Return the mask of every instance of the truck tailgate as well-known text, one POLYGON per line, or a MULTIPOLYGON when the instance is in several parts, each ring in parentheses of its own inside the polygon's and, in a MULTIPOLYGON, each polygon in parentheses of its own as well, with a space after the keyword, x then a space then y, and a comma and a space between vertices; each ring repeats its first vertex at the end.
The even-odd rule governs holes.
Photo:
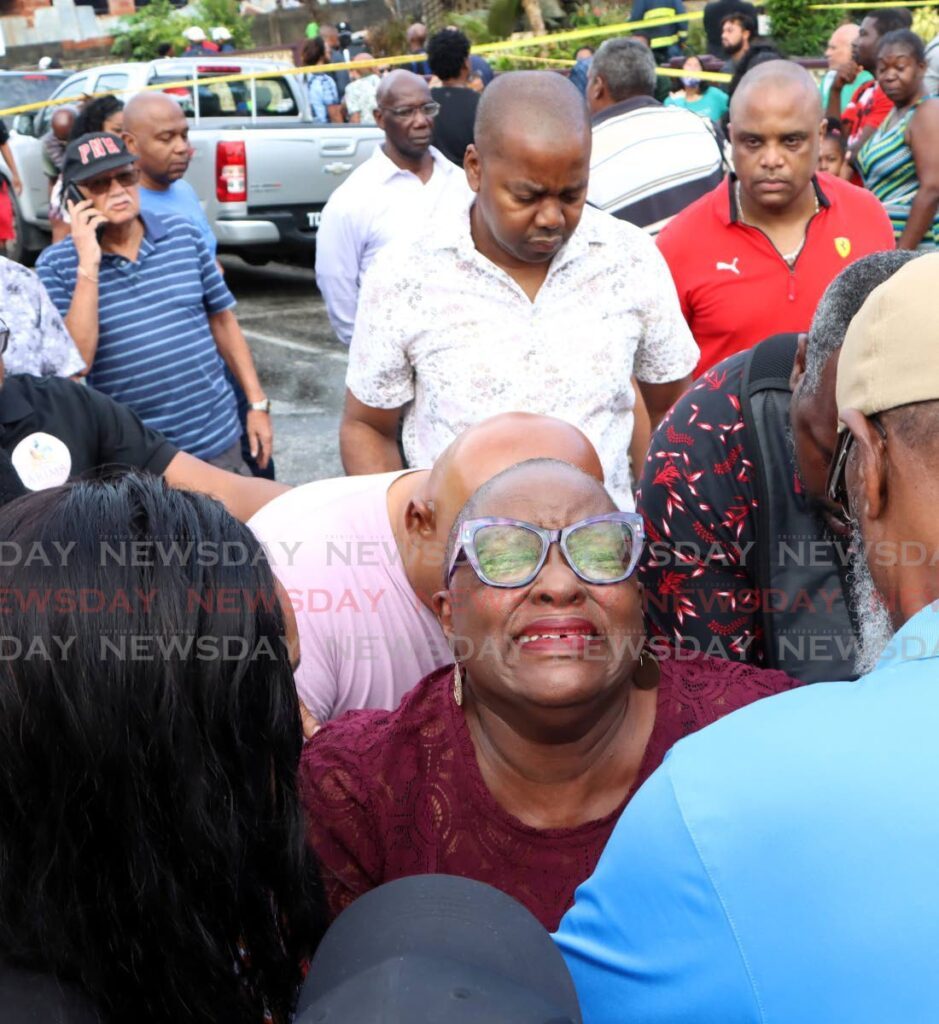
MULTIPOLYGON (((267 206, 321 206, 354 169, 369 158, 382 136, 377 128, 366 126, 324 126, 315 128, 308 125, 299 131, 294 128, 265 128, 260 132, 249 128, 242 133, 246 146, 248 174, 248 205, 251 210, 261 210, 267 206)), ((225 132, 222 137, 227 140, 230 133, 225 132)))

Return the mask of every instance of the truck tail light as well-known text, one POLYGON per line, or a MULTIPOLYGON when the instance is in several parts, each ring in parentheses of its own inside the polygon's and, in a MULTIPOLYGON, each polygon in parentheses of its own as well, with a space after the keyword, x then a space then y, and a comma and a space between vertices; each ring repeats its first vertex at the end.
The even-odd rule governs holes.
POLYGON ((247 198, 247 169, 245 143, 241 141, 219 141, 216 150, 216 194, 219 202, 245 202, 247 198))

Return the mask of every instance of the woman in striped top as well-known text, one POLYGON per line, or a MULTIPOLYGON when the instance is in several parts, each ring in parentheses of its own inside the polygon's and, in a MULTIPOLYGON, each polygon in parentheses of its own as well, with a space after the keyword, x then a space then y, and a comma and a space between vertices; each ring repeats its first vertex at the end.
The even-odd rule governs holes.
POLYGON ((894 110, 860 150, 858 162, 865 184, 883 203, 891 219, 899 248, 933 250, 939 247, 939 100, 927 97, 924 88, 925 61, 923 41, 910 30, 898 30, 883 35, 877 54, 876 73, 878 84, 894 105, 894 110))

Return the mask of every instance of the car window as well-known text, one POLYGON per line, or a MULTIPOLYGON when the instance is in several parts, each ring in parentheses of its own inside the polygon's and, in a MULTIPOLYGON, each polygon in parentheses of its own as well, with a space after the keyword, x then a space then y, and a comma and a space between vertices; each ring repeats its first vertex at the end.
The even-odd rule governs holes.
MULTIPOLYGON (((241 117, 250 116, 252 112, 251 81, 234 82, 211 82, 198 85, 199 108, 201 117, 241 117)), ((296 116, 299 112, 296 101, 285 78, 266 78, 255 81, 255 97, 258 117, 296 116)), ((178 98, 187 116, 194 116, 193 88, 176 86, 164 90, 178 98)), ((154 84, 163 81, 178 81, 179 78, 159 77, 152 80, 154 84)))
MULTIPOLYGON (((87 93, 89 89, 89 76, 83 75, 69 80, 54 94, 56 98, 79 97, 87 93)), ((52 116, 55 111, 56 106, 49 106, 40 111, 35 123, 37 136, 44 134, 49 128, 52 116)))
POLYGON ((126 88, 128 84, 128 75, 124 73, 101 74, 95 83, 94 90, 96 92, 117 91, 126 88))
POLYGON ((56 97, 60 96, 64 97, 75 96, 80 96, 89 92, 89 76, 85 75, 69 80, 61 89, 56 92, 56 97))
POLYGON ((18 75, 0 75, 0 104, 3 108, 29 104, 47 99, 63 81, 63 77, 59 75, 48 75, 41 72, 18 75))

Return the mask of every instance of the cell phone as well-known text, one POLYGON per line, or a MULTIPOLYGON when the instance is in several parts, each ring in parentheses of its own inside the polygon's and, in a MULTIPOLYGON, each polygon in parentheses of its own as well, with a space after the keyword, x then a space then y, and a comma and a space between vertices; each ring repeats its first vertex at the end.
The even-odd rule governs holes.
MULTIPOLYGON (((86 198, 81 192, 76 183, 71 182, 66 186, 65 195, 67 199, 75 203, 83 202, 86 198)), ((98 242, 100 243, 104 232, 107 226, 106 222, 98 225, 96 229, 96 234, 98 242)))

